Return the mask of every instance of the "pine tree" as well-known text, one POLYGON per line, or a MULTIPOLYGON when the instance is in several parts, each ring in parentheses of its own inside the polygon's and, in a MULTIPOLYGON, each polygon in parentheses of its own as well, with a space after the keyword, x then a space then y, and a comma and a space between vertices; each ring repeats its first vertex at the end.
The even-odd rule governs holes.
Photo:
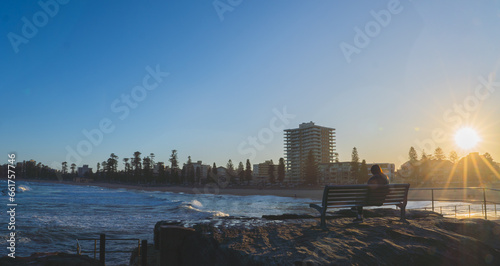
POLYGON ((411 180, 416 180, 420 171, 420 163, 418 159, 418 155, 416 151, 413 146, 412 146, 409 151, 409 161, 411 166, 410 171, 408 175, 408 178, 411 180))
POLYGON ((215 176, 218 174, 216 163, 214 162, 213 164, 212 171, 215 176))
POLYGON ((312 150, 309 150, 305 164, 305 183, 308 184, 316 184, 318 179, 319 174, 317 162, 312 150))
POLYGON ((414 162, 418 161, 418 156, 416 151, 413 146, 412 146, 409 151, 409 161, 413 163, 414 162))
POLYGON ((169 160, 171 163, 171 169, 173 172, 173 170, 178 168, 178 167, 177 150, 172 150, 172 152, 171 156, 169 160))
POLYGON ((230 180, 230 183, 235 183, 235 173, 234 166, 231 159, 229 159, 227 164, 226 165, 226 171, 229 176, 230 180))
POLYGON ((278 172, 278 182, 283 182, 285 177, 285 168, 284 159, 282 158, 279 159, 278 172))
POLYGON ((191 156, 188 156, 187 167, 187 179, 188 183, 193 184, 194 184, 195 180, 195 172, 194 167, 192 163, 191 156))
MULTIPOLYGON (((62 162, 62 174, 66 174, 68 169, 67 162, 62 162)), ((97 169, 99 169, 99 164, 98 162, 97 169)))
POLYGON ((240 185, 242 183, 245 177, 245 172, 243 163, 240 161, 238 165, 237 173, 239 177, 239 179, 240 185))
POLYGON ((458 162, 458 156, 457 152, 453 150, 453 151, 450 152, 449 158, 451 162, 455 164, 456 163, 458 162))
POLYGON ((212 167, 211 170, 212 171, 211 178, 212 179, 211 182, 214 183, 218 183, 218 172, 217 167, 215 162, 214 162, 212 167))
POLYGON ((142 154, 138 151, 137 151, 135 152, 134 152, 132 160, 132 165, 134 168, 134 176, 136 181, 138 181, 141 173, 141 168, 142 168, 140 155, 142 154))
POLYGON ((350 171, 351 177, 354 180, 359 183, 359 159, 358 152, 356 147, 354 147, 352 152, 351 167, 350 171))
POLYGON ((249 183, 252 179, 252 174, 251 165, 249 159, 247 159, 246 164, 245 174, 245 178, 247 182, 248 185, 249 183))
POLYGON ((117 156, 113 153, 112 152, 109 159, 108 157, 107 164, 107 176, 108 180, 109 180, 113 179, 116 175, 118 162, 118 156, 117 156))
POLYGON ((209 166, 208 165, 206 180, 205 178, 207 184, 208 183, 213 183, 213 180, 212 175, 213 177, 212 168, 209 166))
POLYGON ((434 158, 437 160, 444 160, 446 159, 446 155, 445 157, 443 150, 439 147, 438 146, 435 150, 434 154, 434 158))
POLYGON ((422 152, 421 159, 419 160, 423 161, 428 159, 428 157, 424 149, 422 152))
POLYGON ((143 179, 144 183, 149 182, 151 181, 152 177, 151 164, 151 160, 149 156, 147 156, 143 158, 143 164, 142 162, 143 170, 143 179))
POLYGON ((271 163, 268 168, 269 179, 270 183, 274 184, 276 182, 274 172, 275 171, 274 168, 274 164, 271 163))
POLYGON ((367 182, 369 178, 369 173, 367 167, 366 161, 363 159, 360 166, 360 170, 359 174, 360 178, 359 177, 360 183, 364 184, 367 183, 367 182))
POLYGON ((76 164, 74 163, 72 163, 70 168, 71 170, 71 174, 75 174, 75 172, 76 164))
POLYGON ((490 155, 487 151, 483 156, 489 163, 491 165, 495 164, 494 163, 494 161, 491 155, 491 153, 490 155))

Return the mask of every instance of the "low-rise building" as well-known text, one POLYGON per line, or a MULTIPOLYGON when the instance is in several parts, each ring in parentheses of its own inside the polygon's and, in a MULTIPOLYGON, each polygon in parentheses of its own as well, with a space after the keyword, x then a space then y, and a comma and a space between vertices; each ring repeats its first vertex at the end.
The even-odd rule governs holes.
POLYGON ((256 177, 265 182, 269 181, 270 176, 269 169, 272 164, 274 166, 273 171, 275 180, 277 180, 278 176, 278 165, 274 164, 272 160, 267 160, 263 163, 255 164, 253 166, 253 176, 256 177))
MULTIPOLYGON (((358 183, 358 179, 352 176, 351 166, 352 162, 336 162, 332 163, 322 163, 318 164, 319 172, 320 176, 318 179, 318 183, 337 184, 354 184, 358 183)), ((394 180, 395 174, 395 164, 389 163, 369 163, 371 164, 366 164, 368 175, 371 176, 371 167, 376 164, 380 166, 383 172, 387 175, 391 182, 394 180)))

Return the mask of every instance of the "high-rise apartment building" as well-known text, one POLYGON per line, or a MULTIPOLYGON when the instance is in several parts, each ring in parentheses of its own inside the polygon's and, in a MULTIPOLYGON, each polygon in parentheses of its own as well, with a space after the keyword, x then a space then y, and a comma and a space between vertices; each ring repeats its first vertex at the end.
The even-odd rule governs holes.
POLYGON ((317 163, 330 163, 334 161, 336 155, 335 152, 335 129, 316 125, 312 121, 308 123, 303 123, 299 125, 299 128, 293 129, 284 129, 286 166, 286 177, 285 181, 294 182, 302 181, 301 173, 310 150, 311 150, 317 161, 317 163))

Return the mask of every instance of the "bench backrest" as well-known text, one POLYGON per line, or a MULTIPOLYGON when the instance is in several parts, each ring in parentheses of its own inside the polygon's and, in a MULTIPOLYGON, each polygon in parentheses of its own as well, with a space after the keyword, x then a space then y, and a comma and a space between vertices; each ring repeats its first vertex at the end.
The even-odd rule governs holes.
POLYGON ((396 205, 404 204, 406 207, 408 192, 410 184, 400 184, 378 185, 365 185, 347 185, 325 186, 322 205, 327 207, 344 207, 367 206, 396 205))

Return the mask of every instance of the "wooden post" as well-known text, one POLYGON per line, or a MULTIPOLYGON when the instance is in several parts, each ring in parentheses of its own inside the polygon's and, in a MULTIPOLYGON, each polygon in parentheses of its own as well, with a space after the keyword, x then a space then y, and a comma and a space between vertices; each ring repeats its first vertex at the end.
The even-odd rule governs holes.
POLYGON ((189 236, 195 234, 195 230, 191 228, 186 228, 178 226, 170 226, 160 226, 160 265, 184 265, 183 260, 181 252, 181 248, 184 243, 184 239, 189 236))
POLYGON ((147 244, 147 240, 142 240, 141 250, 141 265, 143 266, 147 266, 147 248, 148 250, 147 244))
POLYGON ((434 190, 432 189, 431 190, 431 194, 432 206, 432 210, 434 213, 434 192, 433 194, 434 190))
POLYGON ((105 234, 100 234, 100 249, 99 260, 104 266, 105 262, 105 234))
POLYGON ((484 201, 484 205, 485 213, 484 211, 486 221, 487 219, 487 203, 485 194, 485 190, 483 187, 483 195, 484 201))

